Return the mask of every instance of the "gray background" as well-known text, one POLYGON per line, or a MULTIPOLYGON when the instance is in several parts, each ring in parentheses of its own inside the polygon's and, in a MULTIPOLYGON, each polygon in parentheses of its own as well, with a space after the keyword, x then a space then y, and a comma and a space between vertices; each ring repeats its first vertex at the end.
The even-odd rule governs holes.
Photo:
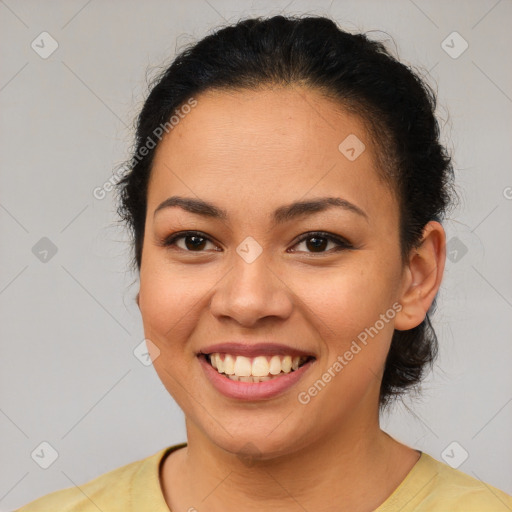
MULTIPOLYGON (((1 241, 0 290, 0 511, 10 510, 51 491, 81 483, 186 438, 182 413, 163 387, 151 366, 145 366, 132 353, 143 339, 142 323, 134 300, 137 289, 136 277, 126 271, 129 248, 126 234, 117 226, 112 192, 101 201, 92 197, 94 188, 102 185, 128 156, 134 118, 146 95, 146 71, 151 76, 175 55, 176 49, 205 35, 215 27, 251 15, 316 13, 333 16, 345 29, 386 31, 394 38, 400 60, 418 67, 438 89, 444 137, 454 153, 461 204, 446 223, 449 257, 434 321, 441 344, 440 358, 419 399, 409 399, 383 418, 383 425, 393 436, 438 458, 447 453, 458 463, 469 453, 459 469, 512 494, 512 339, 512 242, 511 231, 512 205, 511 147, 512 73, 510 65, 512 2, 508 0, 454 2, 434 1, 245 1, 235 0, 156 1, 0 1, 1 67, 0 73, 1 145, 0 212, 1 241), (456 59, 444 50, 441 43, 456 30, 470 46, 456 59), (48 51, 51 42, 38 35, 47 30, 60 46, 45 60, 31 48, 32 40, 48 51), (39 467, 51 453, 41 442, 47 441, 59 454, 47 470, 39 467), (30 456, 37 447, 42 454, 38 463, 30 456), (43 253, 49 246, 48 238, 58 251, 43 253)), ((461 50, 463 41, 448 38, 452 54, 461 50)), ((374 38, 387 39, 386 33, 374 32, 374 38)))

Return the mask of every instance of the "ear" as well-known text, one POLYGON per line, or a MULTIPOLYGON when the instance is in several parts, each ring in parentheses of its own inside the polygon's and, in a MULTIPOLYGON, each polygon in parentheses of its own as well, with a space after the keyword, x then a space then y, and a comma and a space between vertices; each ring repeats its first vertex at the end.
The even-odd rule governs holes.
POLYGON ((139 297, 139 292, 138 292, 135 299, 137 304, 140 310, 139 297))
POLYGON ((409 330, 419 325, 425 318, 426 314, 432 303, 440 286, 445 266, 446 252, 446 235, 444 229, 438 221, 431 221, 425 226, 420 246, 411 251, 408 264, 404 270, 401 294, 399 301, 403 308, 395 316, 395 330, 409 330))

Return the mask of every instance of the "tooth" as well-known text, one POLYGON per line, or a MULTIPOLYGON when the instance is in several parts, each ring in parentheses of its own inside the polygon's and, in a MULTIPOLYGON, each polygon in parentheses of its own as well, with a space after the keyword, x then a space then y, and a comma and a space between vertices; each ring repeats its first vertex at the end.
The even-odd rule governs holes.
POLYGON ((240 376, 239 379, 239 381, 244 382, 253 382, 253 380, 251 376, 240 376))
POLYGON ((274 355, 270 360, 269 369, 270 374, 274 375, 278 375, 281 371, 281 361, 279 356, 278 355, 274 355))
POLYGON ((288 356, 284 356, 282 361, 281 366, 283 372, 288 373, 291 371, 292 364, 292 360, 291 356, 287 355, 288 356))
POLYGON ((228 354, 226 354, 223 362, 224 364, 224 373, 228 375, 232 375, 235 373, 234 368, 234 360, 232 356, 228 354))
POLYGON ((221 358, 220 354, 215 354, 217 355, 216 360, 217 365, 217 369, 219 373, 224 373, 224 363, 222 359, 221 358))
POLYGON ((268 360, 267 356, 258 356, 252 359, 244 356, 236 356, 224 353, 224 360, 220 353, 213 353, 209 355, 211 364, 219 373, 223 373, 231 377, 236 377, 231 380, 250 382, 262 382, 274 377, 282 373, 290 373, 291 370, 297 370, 301 364, 307 361, 307 357, 285 355, 287 356, 274 355, 268 360), (252 377, 249 380, 244 377, 252 377))
POLYGON ((237 356, 234 367, 234 374, 240 377, 245 376, 250 376, 252 367, 251 366, 251 362, 249 358, 242 356, 237 356))
POLYGON ((252 375, 258 377, 263 377, 268 375, 269 371, 269 364, 265 356, 259 356, 253 359, 252 366, 252 375))
POLYGON ((229 378, 234 381, 238 381, 239 379, 240 378, 235 375, 228 375, 229 378))

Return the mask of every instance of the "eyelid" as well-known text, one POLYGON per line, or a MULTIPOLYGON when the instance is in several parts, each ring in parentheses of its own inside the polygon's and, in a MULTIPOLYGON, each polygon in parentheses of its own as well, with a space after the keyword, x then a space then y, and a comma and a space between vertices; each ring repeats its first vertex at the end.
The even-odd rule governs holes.
MULTIPOLYGON (((336 247, 328 251, 319 252, 319 253, 303 251, 291 251, 308 254, 330 254, 339 250, 346 250, 355 248, 352 243, 351 243, 342 236, 323 231, 311 231, 303 234, 293 243, 292 247, 297 245, 310 238, 318 237, 326 239, 335 243, 336 247)), ((190 231, 176 232, 158 242, 158 245, 165 247, 176 247, 176 241, 187 236, 197 236, 204 239, 209 242, 216 244, 211 238, 204 233, 199 231, 190 231)), ((178 247, 178 248, 185 252, 192 253, 202 253, 206 251, 191 251, 182 249, 178 247)))

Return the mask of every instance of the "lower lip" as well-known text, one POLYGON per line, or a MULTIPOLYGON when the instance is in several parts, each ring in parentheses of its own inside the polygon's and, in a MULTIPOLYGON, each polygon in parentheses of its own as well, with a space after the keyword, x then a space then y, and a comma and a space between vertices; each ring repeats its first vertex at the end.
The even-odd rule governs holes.
POLYGON ((289 373, 263 382, 255 383, 236 381, 222 375, 208 363, 204 356, 199 356, 199 361, 210 383, 222 394, 230 398, 242 400, 262 400, 272 398, 286 391, 299 381, 315 360, 310 360, 298 369, 289 373))

